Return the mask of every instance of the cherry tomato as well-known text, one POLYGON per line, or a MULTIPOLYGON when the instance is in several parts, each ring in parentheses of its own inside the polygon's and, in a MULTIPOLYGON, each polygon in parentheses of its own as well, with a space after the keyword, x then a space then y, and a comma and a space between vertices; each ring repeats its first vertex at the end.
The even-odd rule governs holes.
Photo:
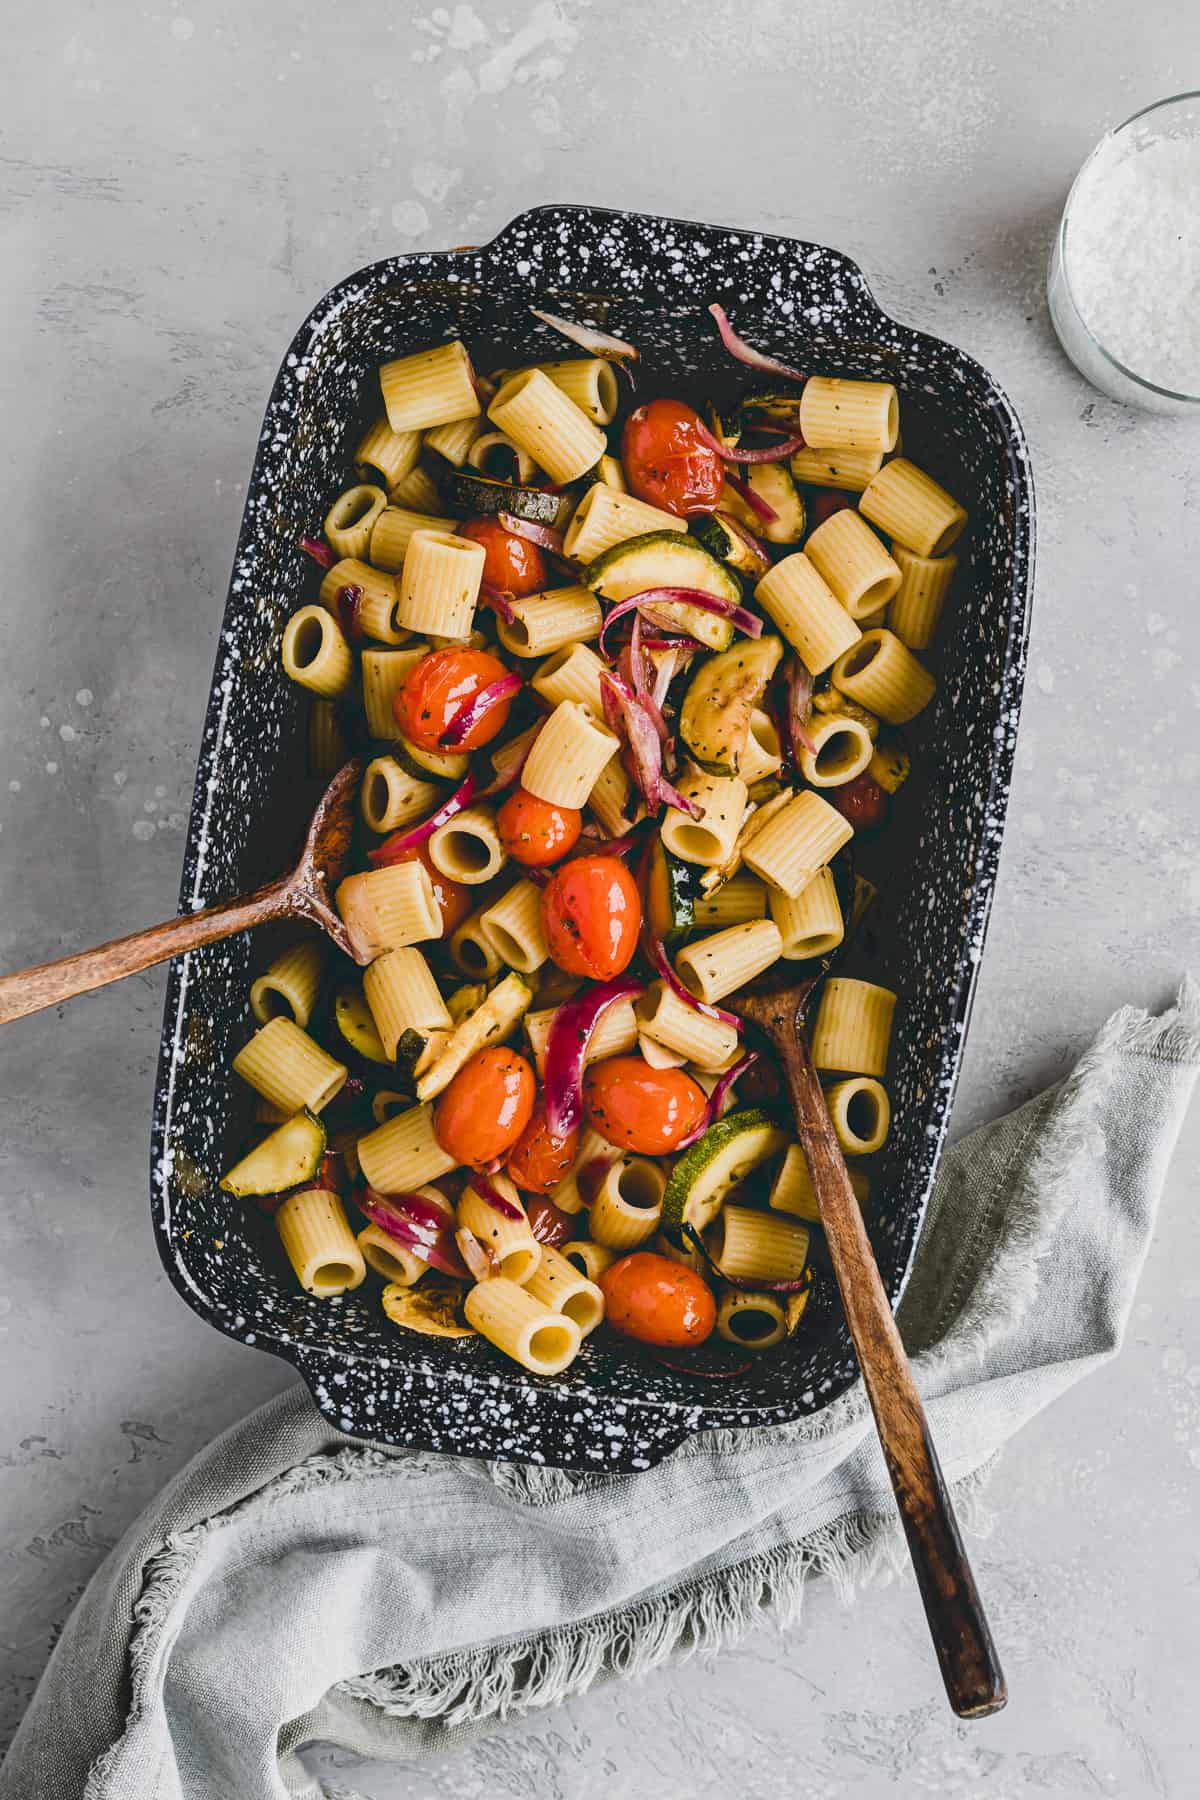
POLYGON ((836 513, 854 507, 854 496, 844 491, 830 488, 808 489, 806 501, 807 522, 810 529, 814 529, 836 513))
POLYGON ((550 1133, 544 1108, 539 1108, 534 1114, 509 1156, 506 1168, 510 1177, 518 1187, 533 1192, 548 1192, 566 1177, 574 1163, 578 1144, 578 1131, 574 1130, 564 1139, 556 1139, 550 1133))
POLYGON ((622 461, 628 485, 637 497, 680 516, 710 511, 717 505, 725 477, 720 455, 702 439, 700 416, 689 406, 672 398, 660 398, 637 408, 628 419, 623 432, 622 461))
POLYGON ((461 1164, 479 1167, 505 1154, 519 1140, 532 1115, 536 1092, 535 1074, 527 1059, 508 1048, 498 1047, 481 1050, 467 1062, 446 1088, 436 1106, 434 1132, 443 1149, 461 1164))
POLYGON ((580 857, 563 866, 551 878, 542 893, 542 919, 552 960, 564 971, 603 982, 619 974, 628 966, 636 949, 641 922, 641 905, 636 882, 617 857, 595 855, 580 857))
POLYGON ((563 1211, 545 1195, 539 1194, 530 1197, 524 1205, 534 1237, 539 1243, 558 1246, 570 1240, 575 1230, 575 1217, 563 1211))
POLYGON ((429 874, 435 898, 441 912, 443 939, 448 939, 473 908, 472 889, 447 877, 436 868, 428 854, 427 845, 413 845, 392 857, 393 863, 419 861, 429 874))
MULTIPOLYGON (((401 733, 410 743, 427 750, 444 749, 443 735, 458 713, 483 689, 502 679, 509 672, 503 663, 490 653, 472 649, 445 648, 425 655, 415 665, 393 699, 393 711, 401 733)), ((509 698, 492 707, 453 748, 464 751, 475 749, 493 740, 505 725, 512 704, 509 698)))
POLYGON ((590 1122, 610 1143, 642 1154, 668 1154, 696 1129, 706 1115, 707 1099, 699 1085, 680 1068, 652 1069, 640 1055, 610 1057, 591 1066, 585 1074, 583 1096, 590 1122))
POLYGON ((481 517, 467 520, 458 526, 458 534, 482 545, 485 550, 483 580, 513 597, 524 597, 544 589, 547 581, 546 562, 538 545, 508 531, 494 518, 481 517))
POLYGON ((865 771, 852 780, 823 791, 832 803, 852 825, 856 832, 867 833, 880 829, 886 822, 888 814, 888 795, 869 773, 865 771))
POLYGON ((598 1277, 606 1302, 606 1319, 617 1330, 640 1341, 661 1346, 684 1347, 702 1343, 714 1331, 717 1309, 711 1290, 701 1276, 683 1265, 655 1253, 638 1251, 617 1260, 598 1277))
POLYGON ((577 809, 558 806, 543 800, 518 787, 501 806, 496 818, 496 825, 503 845, 508 855, 523 866, 542 867, 560 860, 573 848, 580 835, 583 814, 577 809))

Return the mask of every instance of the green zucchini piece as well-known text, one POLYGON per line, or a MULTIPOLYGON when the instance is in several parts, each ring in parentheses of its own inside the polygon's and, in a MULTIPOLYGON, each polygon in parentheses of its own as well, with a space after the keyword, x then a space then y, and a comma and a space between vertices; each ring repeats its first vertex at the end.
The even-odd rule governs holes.
POLYGON ((647 866, 645 900, 647 922, 654 935, 662 942, 669 945, 686 935, 695 924, 695 901, 699 891, 699 870, 673 857, 663 846, 658 836, 650 841, 647 866))
POLYGON ((381 1040, 369 1007, 360 988, 348 987, 339 991, 335 999, 334 1014, 336 1025, 344 1041, 361 1056, 372 1062, 386 1064, 390 1062, 381 1040))
POLYGON ((770 415, 772 420, 799 427, 802 389, 794 387, 786 390, 760 390, 743 397, 740 402, 740 410, 745 428, 756 429, 763 423, 762 415, 770 415))
POLYGON ((723 444, 734 447, 738 445, 743 429, 737 408, 723 410, 710 400, 704 408, 707 424, 714 437, 723 444))
POLYGON ((436 779, 461 781, 467 772, 469 759, 465 753, 431 751, 397 738, 392 744, 391 753, 406 773, 418 780, 436 779))
POLYGON ((765 523, 727 483, 723 489, 719 501, 720 509, 729 511, 757 535, 774 544, 798 544, 804 533, 806 518, 804 501, 788 466, 783 463, 766 463, 746 466, 741 472, 743 479, 778 516, 772 521, 765 523))
POLYGON ((757 640, 743 639, 722 653, 700 660, 685 694, 679 717, 680 735, 695 759, 707 770, 736 775, 750 729, 751 715, 784 654, 781 638, 767 634, 757 640))
POLYGON ((220 1181, 220 1188, 239 1198, 279 1194, 317 1176, 326 1150, 326 1130, 321 1121, 307 1110, 302 1110, 273 1131, 234 1165, 220 1181))
MULTIPOLYGON (((584 584, 608 600, 621 601, 653 587, 670 586, 691 587, 736 606, 743 603, 742 587, 735 574, 684 532, 661 531, 644 534, 617 544, 594 559, 584 572, 584 584)), ((681 602, 666 604, 660 609, 664 620, 676 621, 712 650, 724 650, 733 639, 733 627, 727 619, 681 602)))
POLYGON ((446 498, 465 516, 494 516, 505 511, 529 522, 554 527, 559 513, 560 496, 539 489, 512 484, 471 473, 456 470, 445 484, 446 498))
POLYGON ((677 1242, 681 1242, 685 1223, 701 1233, 714 1221, 728 1195, 757 1167, 785 1149, 790 1140, 789 1133, 758 1108, 730 1114, 716 1123, 675 1163, 664 1194, 661 1226, 677 1242))
POLYGON ((730 524, 716 514, 699 516, 691 521, 689 529, 698 542, 712 555, 747 577, 757 581, 771 566, 769 559, 751 539, 743 536, 730 524))

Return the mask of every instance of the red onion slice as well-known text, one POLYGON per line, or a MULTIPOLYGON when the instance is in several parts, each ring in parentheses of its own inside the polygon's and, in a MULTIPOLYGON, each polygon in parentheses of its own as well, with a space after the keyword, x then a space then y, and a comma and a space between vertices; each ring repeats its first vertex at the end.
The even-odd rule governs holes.
POLYGON ((478 1171, 473 1171, 468 1184, 484 1203, 500 1216, 508 1220, 520 1220, 524 1215, 519 1205, 507 1199, 487 1176, 478 1171))
POLYGON ((338 618, 344 635, 349 643, 360 643, 364 635, 359 620, 359 613, 364 591, 359 584, 346 584, 337 590, 335 598, 338 618))
POLYGON ((521 676, 514 672, 510 672, 477 692, 453 718, 441 736, 440 743, 450 749, 457 748, 476 725, 497 707, 508 700, 521 690, 523 683, 521 676))
POLYGON ((660 938, 648 933, 646 946, 648 957, 657 972, 675 995, 688 1006, 706 1016, 733 1027, 740 1035, 744 1029, 743 1023, 739 1016, 727 1010, 701 1000, 688 989, 676 972, 660 938))
POLYGON ((505 531, 550 551, 559 556, 564 555, 562 534, 553 528, 522 519, 514 514, 503 511, 497 514, 497 520, 505 531))
POLYGON ((760 1060, 760 1052, 752 1050, 744 1054, 739 1061, 721 1075, 710 1097, 710 1108, 714 1122, 723 1116, 725 1102, 731 1090, 738 1080, 755 1064, 760 1060))
POLYGON ((516 616, 511 603, 511 597, 504 591, 485 581, 481 581, 479 591, 481 599, 487 604, 509 625, 515 622, 516 616))
POLYGON ((786 709, 785 714, 785 741, 789 747, 795 767, 799 768, 801 751, 814 752, 815 746, 807 728, 812 712, 813 677, 799 656, 794 655, 789 658, 785 674, 786 709))
POLYGON ((413 1193, 383 1195, 367 1185, 355 1194, 356 1205, 366 1218, 443 1273, 460 1278, 466 1277, 468 1271, 454 1243, 452 1235, 453 1210, 447 1201, 444 1212, 422 1195, 413 1193))
POLYGON ((773 447, 753 449, 723 444, 701 421, 695 429, 710 448, 717 452, 723 461, 746 465, 775 462, 785 459, 806 446, 802 434, 792 434, 773 447))
MULTIPOLYGON (((580 855, 599 855, 622 858, 639 845, 639 839, 635 831, 613 838, 593 837, 585 828, 576 844, 564 860, 569 860, 580 855)), ((534 872, 526 869, 526 877, 534 872)))
POLYGON ((615 605, 606 616, 598 642, 602 654, 609 656, 606 639, 611 627, 633 612, 670 604, 685 604, 727 619, 748 637, 757 638, 763 634, 763 621, 734 602, 692 588, 671 586, 646 589, 615 605))
POLYGON ((336 559, 333 550, 322 540, 308 534, 300 536, 299 547, 317 563, 323 570, 328 571, 334 567, 336 559))
POLYGON ((544 1082, 547 1128, 556 1139, 562 1140, 578 1127, 583 1117, 582 1082, 587 1049, 599 1019, 613 1004, 642 991, 642 983, 631 976, 622 976, 605 983, 595 985, 582 995, 558 1007, 552 1020, 546 1048, 544 1082))
POLYGON ((726 1349, 708 1344, 703 1344, 690 1351, 678 1351, 655 1347, 648 1351, 653 1361, 673 1372, 704 1380, 733 1380, 747 1373, 753 1366, 753 1356, 737 1357, 732 1345, 726 1349))
POLYGON ((530 307, 531 314, 541 322, 562 335, 581 348, 596 356, 636 361, 640 354, 637 348, 626 341, 592 327, 583 326, 554 314, 530 307))
POLYGON ((465 808, 474 796, 476 785, 474 777, 469 773, 458 788, 429 818, 406 832, 394 834, 376 848, 368 852, 368 861, 377 866, 386 866, 394 862, 406 860, 403 853, 426 841, 439 827, 465 808))
POLYGON ((749 483, 731 471, 727 471, 725 478, 727 484, 744 502, 763 524, 775 523, 780 515, 770 504, 757 493, 749 483))
POLYGON ((724 346, 735 358, 746 365, 789 380, 804 382, 808 379, 806 375, 781 361, 752 347, 734 330, 723 307, 714 302, 707 308, 717 325, 724 346))
POLYGON ((492 781, 480 791, 480 798, 491 797, 518 783, 537 736, 538 732, 534 731, 511 766, 502 771, 496 772, 492 781))

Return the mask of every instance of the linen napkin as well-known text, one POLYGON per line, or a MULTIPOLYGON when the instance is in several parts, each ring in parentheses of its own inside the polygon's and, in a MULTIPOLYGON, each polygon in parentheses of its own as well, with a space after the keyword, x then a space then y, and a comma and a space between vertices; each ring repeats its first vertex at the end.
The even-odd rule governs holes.
MULTIPOLYGON (((321 1794, 295 1753, 318 1738, 376 1758, 408 1756, 613 1678, 638 1674, 676 1656, 727 1646, 765 1614, 786 1625, 798 1616, 807 1578, 824 1572, 848 1589, 903 1548, 861 1381, 818 1415, 772 1431, 705 1434, 638 1476, 579 1475, 372 1447, 331 1429, 301 1389, 286 1393, 226 1433, 173 1480, 105 1561, 70 1619, 0 1773, 1 1800, 276 1800, 321 1794)), ((946 1152, 899 1317, 946 1473, 965 1519, 997 1453, 1020 1426, 1119 1348, 1154 1221, 1162 1181, 1200 1062, 1200 990, 1186 981, 1176 1007, 1158 1019, 1128 1008, 1113 1017, 1067 1080, 946 1152)))

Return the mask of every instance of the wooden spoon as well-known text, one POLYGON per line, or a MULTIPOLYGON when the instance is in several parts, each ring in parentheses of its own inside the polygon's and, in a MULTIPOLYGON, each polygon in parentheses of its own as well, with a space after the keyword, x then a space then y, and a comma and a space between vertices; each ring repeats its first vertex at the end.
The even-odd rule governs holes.
POLYGON ((847 1321, 865 1383, 948 1698, 957 1716, 973 1718, 995 1713, 1006 1705, 1007 1687, 913 1377, 803 1031, 803 1015, 819 976, 773 991, 758 982, 723 1001, 765 1035, 779 1056, 794 1113, 798 1140, 806 1160, 847 1321))
POLYGON ((158 963, 270 921, 290 917, 318 925, 342 952, 362 963, 370 959, 356 955, 331 899, 345 869, 353 827, 355 798, 363 767, 357 758, 345 764, 328 785, 312 817, 301 856, 292 871, 256 891, 77 954, 0 977, 0 1025, 131 975, 158 963))

